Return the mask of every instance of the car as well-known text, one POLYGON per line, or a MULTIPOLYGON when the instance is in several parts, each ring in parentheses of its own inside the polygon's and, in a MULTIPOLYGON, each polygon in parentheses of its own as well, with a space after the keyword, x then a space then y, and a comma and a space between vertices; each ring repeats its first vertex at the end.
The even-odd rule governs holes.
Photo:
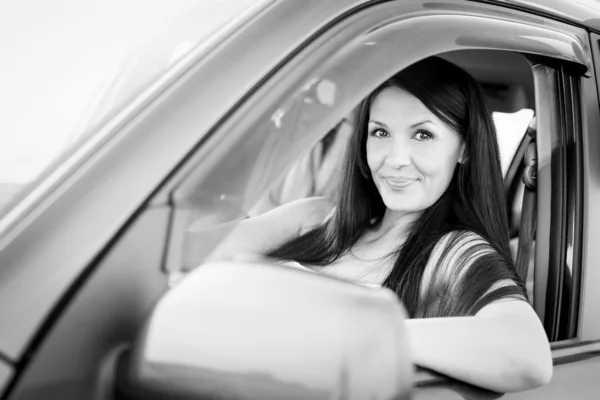
POLYGON ((600 4, 592 0, 437 0, 323 0, 315 1, 267 0, 85 3, 65 0, 60 5, 43 3, 4 11, 6 48, 28 61, 2 75, 6 83, 1 103, 7 111, 1 136, 0 285, 0 397, 7 400, 41 399, 346 398, 485 399, 597 399, 600 393, 600 271, 594 260, 600 259, 600 210, 593 205, 600 200, 600 101, 600 4), (385 290, 373 290, 325 277, 273 266, 266 259, 203 263, 219 242, 215 227, 232 226, 252 214, 292 174, 315 145, 350 118, 357 104, 384 80, 414 62, 435 54, 465 68, 479 81, 489 99, 499 135, 515 260, 528 288, 530 300, 551 342, 554 370, 551 383, 531 391, 500 395, 420 368, 414 374, 399 322, 406 317, 400 303, 385 290), (380 350, 370 361, 350 345, 368 343, 380 350), (310 326, 318 337, 298 333, 299 326, 310 326), (396 352, 383 351, 381 343, 394 347, 396 352), (295 374, 312 366, 314 374, 295 374), (284 367, 273 360, 289 360, 284 367), (141 41, 141 51, 130 52, 141 41), (114 73, 104 77, 104 66, 114 73))

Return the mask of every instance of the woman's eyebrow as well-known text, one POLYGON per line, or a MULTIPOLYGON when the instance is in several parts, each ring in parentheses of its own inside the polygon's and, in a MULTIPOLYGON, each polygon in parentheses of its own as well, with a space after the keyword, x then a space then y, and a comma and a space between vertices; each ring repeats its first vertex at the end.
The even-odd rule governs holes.
POLYGON ((369 120, 369 123, 372 123, 378 125, 387 129, 389 129, 389 127, 384 123, 374 120, 369 120))
POLYGON ((427 123, 431 123, 435 125, 435 123, 433 121, 429 120, 425 120, 421 122, 418 122, 410 126, 411 128, 415 128, 416 127, 427 123))
MULTIPOLYGON (((426 120, 419 122, 415 123, 410 126, 411 129, 424 124, 429 123, 436 125, 435 122, 434 122, 430 120, 426 120)), ((378 125, 387 129, 389 129, 389 127, 384 123, 380 122, 376 120, 369 120, 369 123, 372 123, 378 125)))

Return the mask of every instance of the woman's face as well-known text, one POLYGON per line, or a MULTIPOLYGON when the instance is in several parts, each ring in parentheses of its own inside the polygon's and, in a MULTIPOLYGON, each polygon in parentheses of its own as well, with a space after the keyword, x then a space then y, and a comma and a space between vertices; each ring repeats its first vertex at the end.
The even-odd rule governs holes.
POLYGON ((413 95, 406 91, 397 87, 390 87, 381 91, 372 102, 368 124, 368 136, 366 144, 367 161, 375 184, 387 208, 392 211, 407 212, 417 212, 426 209, 438 200, 449 186, 457 164, 463 160, 464 144, 460 135, 441 120, 413 95))

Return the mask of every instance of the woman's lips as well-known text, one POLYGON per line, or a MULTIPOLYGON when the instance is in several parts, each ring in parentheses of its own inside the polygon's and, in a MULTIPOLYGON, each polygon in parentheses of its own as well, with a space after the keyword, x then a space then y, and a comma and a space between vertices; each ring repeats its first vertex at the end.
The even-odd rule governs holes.
POLYGON ((384 179, 391 188, 397 190, 403 189, 417 181, 417 179, 409 178, 388 177, 384 177, 384 179))

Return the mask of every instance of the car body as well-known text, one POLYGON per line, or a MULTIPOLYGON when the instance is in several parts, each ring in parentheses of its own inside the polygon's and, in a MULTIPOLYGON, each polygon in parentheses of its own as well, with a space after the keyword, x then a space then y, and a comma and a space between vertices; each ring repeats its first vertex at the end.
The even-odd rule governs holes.
MULTIPOLYGON (((555 366, 552 381, 541 389, 504 396, 517 399, 597 398, 600 394, 600 270, 594 263, 600 256, 600 208, 600 156, 598 80, 600 72, 600 4, 590 0, 533 2, 527 1, 400 0, 396 1, 341 0, 299 1, 269 0, 245 7, 217 31, 202 36, 173 61, 152 71, 137 72, 138 65, 118 69, 119 79, 100 94, 100 98, 119 98, 108 107, 96 103, 79 128, 77 145, 56 160, 8 206, 0 222, 0 389, 3 399, 113 399, 119 352, 132 343, 156 301, 187 272, 190 241, 199 232, 189 232, 191 222, 219 223, 244 218, 266 190, 309 147, 349 113, 366 94, 394 72, 428 55, 462 51, 507 51, 526 55, 531 67, 532 88, 528 98, 535 103, 537 119, 538 189, 533 304, 551 339, 555 366), (144 81, 130 90, 127 86, 137 79, 144 81)), ((418 373, 413 394, 415 398, 485 398, 491 393, 426 372, 418 373)), ((163 38, 170 55, 181 41, 174 35, 174 44, 163 38)), ((490 73, 490 78, 503 75, 501 70, 490 73)), ((154 58, 137 58, 144 65, 154 58)))

